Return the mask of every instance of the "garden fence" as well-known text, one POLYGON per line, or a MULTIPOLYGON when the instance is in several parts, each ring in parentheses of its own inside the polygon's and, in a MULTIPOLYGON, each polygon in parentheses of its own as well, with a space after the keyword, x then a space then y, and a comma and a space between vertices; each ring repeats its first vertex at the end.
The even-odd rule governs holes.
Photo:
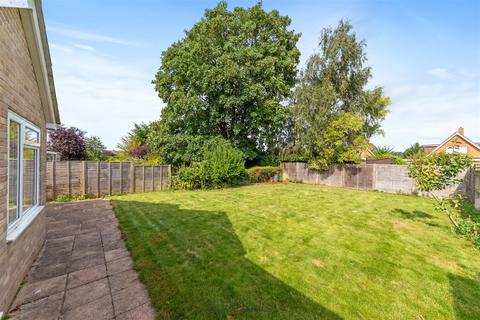
POLYGON ((171 167, 168 165, 144 166, 140 166, 130 162, 79 161, 47 161, 47 167, 46 172, 47 180, 46 191, 48 200, 53 200, 60 196, 66 196, 87 195, 91 197, 100 197, 106 195, 167 190, 170 186, 171 180, 171 167))
MULTIPOLYGON (((328 170, 317 170, 309 168, 306 163, 298 162, 284 162, 281 166, 286 176, 289 180, 312 184, 318 184, 342 187, 349 187, 363 189, 369 189, 395 193, 419 193, 414 180, 408 176, 408 167, 404 165, 380 164, 344 165, 339 165, 333 166, 328 170)), ((462 182, 443 190, 434 193, 438 196, 443 197, 448 196, 456 192, 460 192, 467 195, 469 199, 480 208, 480 172, 478 168, 473 167, 458 175, 462 182)))

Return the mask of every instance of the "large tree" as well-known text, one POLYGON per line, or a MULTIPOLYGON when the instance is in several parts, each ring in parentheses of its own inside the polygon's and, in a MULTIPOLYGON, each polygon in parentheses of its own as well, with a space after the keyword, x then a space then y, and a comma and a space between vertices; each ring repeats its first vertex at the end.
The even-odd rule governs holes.
POLYGON ((300 35, 289 29, 291 21, 288 16, 282 16, 275 10, 268 12, 263 10, 261 2, 250 8, 237 7, 229 12, 226 2, 221 2, 214 8, 206 11, 204 17, 187 32, 184 38, 174 44, 162 53, 162 63, 154 81, 159 96, 167 104, 162 111, 162 123, 169 134, 212 136, 221 136, 230 141, 236 147, 242 150, 248 159, 254 158, 274 143, 283 126, 287 111, 281 102, 288 96, 296 78, 296 66, 299 60, 299 50, 295 47, 300 35))
POLYGON ((373 135, 381 132, 380 122, 385 118, 390 100, 384 96, 382 87, 366 88, 372 75, 371 67, 365 65, 367 60, 365 52, 366 44, 364 40, 359 41, 352 29, 352 25, 347 21, 341 21, 335 29, 327 28, 322 31, 319 44, 319 52, 314 54, 308 59, 305 69, 301 72, 292 102, 290 136, 293 151, 311 159, 312 167, 324 168, 335 162, 354 162, 360 159, 360 154, 367 147, 368 139, 373 135))

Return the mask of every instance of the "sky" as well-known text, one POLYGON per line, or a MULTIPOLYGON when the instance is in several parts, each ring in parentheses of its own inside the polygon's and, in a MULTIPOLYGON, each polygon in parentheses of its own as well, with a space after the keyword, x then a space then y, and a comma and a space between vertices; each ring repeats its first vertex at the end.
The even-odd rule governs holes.
MULTIPOLYGON (((388 116, 383 123, 384 135, 372 138, 371 142, 380 146, 390 146, 399 152, 417 141, 423 144, 440 143, 462 125, 465 129, 465 135, 475 141, 480 141, 480 1, 474 0, 309 0, 262 1, 266 10, 277 9, 283 15, 288 15, 292 20, 291 29, 302 34, 297 46, 301 52, 300 69, 310 55, 316 51, 321 30, 327 27, 334 27, 341 18, 350 20, 358 37, 366 41, 367 64, 374 70, 369 87, 382 86, 392 102, 388 116)), ((161 63, 160 56, 172 43, 184 37, 184 32, 202 18, 205 9, 214 7, 218 1, 185 0, 170 1, 152 0, 43 0, 43 7, 50 47, 56 89, 62 123, 68 126, 75 126, 87 132, 88 136, 99 136, 109 148, 115 148, 120 139, 133 127, 133 123, 148 122, 159 119, 163 103, 157 95, 151 82, 161 63)), ((258 1, 228 1, 230 9, 236 6, 250 7, 258 1)))

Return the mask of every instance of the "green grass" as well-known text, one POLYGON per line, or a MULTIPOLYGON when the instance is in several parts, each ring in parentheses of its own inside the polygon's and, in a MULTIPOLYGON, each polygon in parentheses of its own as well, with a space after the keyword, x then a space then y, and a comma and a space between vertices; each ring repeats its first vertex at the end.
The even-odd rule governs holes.
POLYGON ((445 216, 434 213, 433 204, 429 199, 411 196, 294 184, 267 184, 211 191, 171 191, 113 197, 112 201, 137 269, 148 290, 159 319, 480 319, 480 253, 467 241, 455 236, 445 216))

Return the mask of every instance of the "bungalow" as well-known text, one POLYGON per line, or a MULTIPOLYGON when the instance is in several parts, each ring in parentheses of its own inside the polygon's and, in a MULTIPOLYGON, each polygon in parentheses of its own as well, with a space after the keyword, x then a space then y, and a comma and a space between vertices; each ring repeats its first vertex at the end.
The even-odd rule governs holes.
POLYGON ((460 127, 459 129, 442 142, 439 144, 431 144, 421 146, 425 154, 443 152, 450 153, 460 153, 467 154, 471 156, 476 160, 480 160, 480 144, 473 141, 465 136, 465 132, 463 127, 460 127))
POLYGON ((46 33, 40 0, 0 0, 0 316, 6 312, 31 265, 42 247, 46 233, 44 208, 45 204, 46 158, 46 128, 53 128, 60 124, 46 33))

